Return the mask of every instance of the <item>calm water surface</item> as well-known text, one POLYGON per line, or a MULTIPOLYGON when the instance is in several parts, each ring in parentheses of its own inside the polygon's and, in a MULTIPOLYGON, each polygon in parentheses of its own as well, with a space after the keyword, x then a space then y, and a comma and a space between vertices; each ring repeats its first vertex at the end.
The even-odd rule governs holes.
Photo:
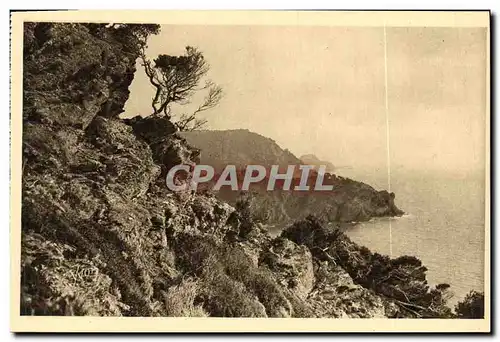
MULTIPOLYGON (((453 303, 462 298, 472 289, 484 292, 484 232, 485 228, 484 199, 485 188, 483 177, 459 177, 415 175, 391 176, 391 190, 396 193, 396 204, 408 214, 400 218, 388 219, 377 219, 357 225, 346 232, 354 241, 380 253, 390 254, 390 234, 392 230, 392 249, 393 257, 404 255, 413 255, 419 257, 429 270, 428 279, 431 284, 448 283, 455 295, 451 302, 453 303)), ((385 182, 374 179, 363 179, 352 177, 366 182, 378 188, 387 188, 387 186, 377 187, 376 183, 381 184, 385 182)))

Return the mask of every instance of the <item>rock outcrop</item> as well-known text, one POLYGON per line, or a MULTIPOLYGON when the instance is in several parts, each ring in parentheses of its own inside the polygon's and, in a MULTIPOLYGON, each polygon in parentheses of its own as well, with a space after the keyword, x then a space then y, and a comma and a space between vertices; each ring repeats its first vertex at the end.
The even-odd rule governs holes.
POLYGON ((437 309, 423 302, 428 296, 435 306, 435 297, 425 286, 425 271, 416 259, 391 259, 379 257, 351 242, 337 230, 329 231, 312 218, 299 222, 285 230, 281 236, 273 239, 252 217, 245 206, 232 207, 209 193, 172 193, 163 184, 163 173, 176 163, 197 163, 198 152, 178 136, 168 120, 156 117, 121 120, 118 115, 123 107, 133 75, 137 46, 145 36, 143 32, 154 32, 158 28, 141 25, 106 26, 94 24, 30 23, 25 26, 24 108, 21 276, 21 315, 167 316, 284 317, 396 317, 436 316, 437 309), (404 282, 399 282, 393 274, 403 271, 404 282))

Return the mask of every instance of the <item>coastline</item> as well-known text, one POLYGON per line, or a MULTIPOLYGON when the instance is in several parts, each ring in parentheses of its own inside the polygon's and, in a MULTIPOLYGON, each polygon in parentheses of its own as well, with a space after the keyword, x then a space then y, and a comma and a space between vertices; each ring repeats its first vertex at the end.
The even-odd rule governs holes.
POLYGON ((329 179, 341 185, 332 196, 300 199, 281 193, 257 193, 255 202, 236 199, 230 204, 212 193, 172 192, 163 183, 169 169, 179 164, 197 164, 201 153, 177 134, 173 124, 165 115, 122 120, 119 116, 128 97, 141 41, 143 30, 154 31, 150 26, 123 25, 117 29, 98 24, 28 23, 25 29, 25 86, 23 171, 20 313, 27 316, 59 315, 78 316, 181 317, 409 318, 460 318, 445 305, 449 288, 442 283, 430 288, 427 282, 427 269, 419 258, 407 255, 392 258, 356 243, 345 234, 354 221, 366 221, 375 216, 403 214, 396 206, 394 192, 376 190, 368 184, 334 176, 329 179), (293 218, 284 230, 272 237, 255 218, 255 214, 276 219, 293 218), (83 94, 83 99, 65 97, 68 88, 83 94), (103 56, 112 56, 114 64, 102 63, 103 56), (40 71, 40 64, 51 62, 51 69, 40 71), (325 219, 333 218, 334 224, 325 227, 325 219), (289 200, 286 210, 280 205, 289 200))

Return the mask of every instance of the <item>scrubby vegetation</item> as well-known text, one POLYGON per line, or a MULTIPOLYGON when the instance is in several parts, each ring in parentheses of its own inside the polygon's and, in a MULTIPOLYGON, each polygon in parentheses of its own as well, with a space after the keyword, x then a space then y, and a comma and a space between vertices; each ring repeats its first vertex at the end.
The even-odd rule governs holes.
POLYGON ((326 228, 315 217, 311 216, 305 220, 295 224, 283 232, 282 236, 299 244, 303 244, 309 247, 314 255, 321 259, 332 262, 346 270, 352 278, 354 282, 372 290, 400 307, 398 314, 404 316, 444 318, 453 317, 451 309, 447 305, 449 284, 440 284, 433 288, 428 285, 426 278, 427 269, 418 258, 411 256, 403 256, 393 259, 387 256, 371 252, 365 247, 356 245, 344 234, 337 229, 326 228))
MULTIPOLYGON (((451 310, 445 306, 447 286, 443 284, 431 288, 425 278, 426 269, 417 258, 407 256, 393 259, 375 253, 355 244, 337 229, 328 227, 312 216, 291 225, 277 238, 270 237, 250 202, 240 201, 233 207, 209 193, 172 193, 163 185, 165 172, 174 165, 197 163, 200 152, 187 144, 168 117, 156 116, 123 120, 118 117, 128 96, 128 89, 135 70, 135 63, 148 34, 157 32, 158 27, 150 26, 47 23, 30 23, 25 26, 24 108, 23 155, 21 297, 20 313, 24 315, 169 316, 274 317, 452 317, 451 310)), ((479 317, 483 296, 472 294, 457 307, 458 317, 479 317)))
POLYGON ((484 318, 484 293, 479 292, 475 291, 470 291, 464 299, 464 300, 458 303, 455 307, 455 311, 458 317, 458 318, 471 319, 480 319, 484 318))

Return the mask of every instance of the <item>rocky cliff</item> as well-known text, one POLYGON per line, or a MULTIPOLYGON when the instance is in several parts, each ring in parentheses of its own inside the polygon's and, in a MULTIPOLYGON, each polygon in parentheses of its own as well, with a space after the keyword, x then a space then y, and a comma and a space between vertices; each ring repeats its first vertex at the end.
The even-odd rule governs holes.
POLYGON ((139 46, 148 34, 158 30, 156 26, 47 23, 30 23, 25 26, 24 72, 21 303, 20 312, 25 315, 173 316, 280 317, 445 317, 448 313, 442 303, 442 288, 430 289, 425 279, 425 268, 418 259, 410 257, 391 259, 356 245, 334 227, 327 228, 312 216, 291 225, 278 238, 272 238, 253 219, 248 206, 240 205, 235 208, 209 194, 173 193, 167 190, 162 176, 173 164, 198 162, 198 152, 177 135, 171 123, 162 117, 122 121, 118 117, 127 98, 139 46))

